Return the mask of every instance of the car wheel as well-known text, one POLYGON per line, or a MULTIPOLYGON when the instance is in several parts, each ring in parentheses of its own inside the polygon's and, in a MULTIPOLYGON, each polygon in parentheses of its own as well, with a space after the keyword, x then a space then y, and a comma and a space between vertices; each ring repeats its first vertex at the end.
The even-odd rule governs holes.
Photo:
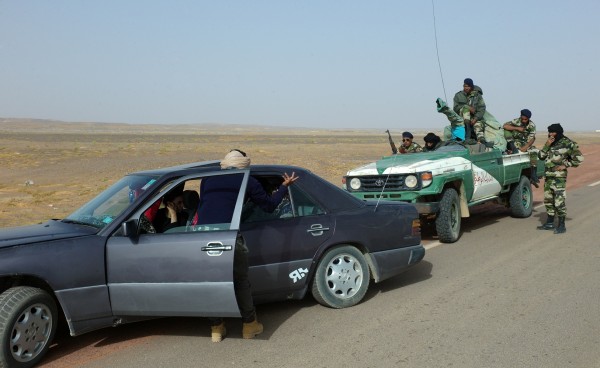
POLYGON ((7 290, 0 295, 0 367, 32 367, 38 362, 48 350, 57 328, 57 308, 53 298, 43 290, 31 287, 15 287, 7 290))
POLYGON ((454 188, 448 188, 443 192, 440 204, 440 209, 436 219, 436 231, 441 242, 446 243, 452 243, 457 241, 460 235, 461 219, 461 212, 458 194, 454 188))
POLYGON ((510 196, 509 202, 512 216, 518 218, 524 218, 528 217, 532 214, 533 194, 531 187, 530 180, 525 176, 521 176, 519 183, 512 189, 510 196))
POLYGON ((319 262, 312 285, 312 294, 319 303, 325 306, 333 308, 344 308, 353 306, 357 304, 362 300, 368 289, 370 278, 370 272, 364 256, 357 248, 350 246, 344 246, 330 249, 322 258, 319 262))

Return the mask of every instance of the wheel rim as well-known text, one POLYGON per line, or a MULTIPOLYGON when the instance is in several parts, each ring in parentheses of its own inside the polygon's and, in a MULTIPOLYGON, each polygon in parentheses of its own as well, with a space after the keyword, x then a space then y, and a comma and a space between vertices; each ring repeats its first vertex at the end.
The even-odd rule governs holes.
POLYGON ((353 296, 359 291, 363 281, 363 269, 359 261, 353 256, 349 254, 339 254, 329 262, 327 266, 326 279, 326 283, 329 290, 335 297, 343 299, 351 298, 353 296))
POLYGON ((52 315, 50 310, 46 305, 40 304, 34 304, 21 313, 13 326, 10 342, 10 350, 15 360, 21 362, 27 362, 35 358, 44 348, 50 339, 52 328, 52 315))
POLYGON ((521 199, 523 207, 527 209, 531 204, 531 195, 530 188, 526 187, 528 186, 523 186, 522 190, 521 199))

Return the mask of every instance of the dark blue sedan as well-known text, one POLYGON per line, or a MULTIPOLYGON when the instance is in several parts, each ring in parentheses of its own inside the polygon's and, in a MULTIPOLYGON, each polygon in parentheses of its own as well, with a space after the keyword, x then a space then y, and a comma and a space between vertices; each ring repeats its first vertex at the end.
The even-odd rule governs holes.
POLYGON ((334 308, 350 307, 362 301, 371 280, 378 282, 399 274, 423 259, 425 251, 421 243, 418 213, 412 205, 396 202, 367 202, 360 200, 305 169, 289 166, 255 165, 243 170, 220 170, 219 163, 212 161, 141 172, 126 176, 68 217, 36 225, 0 230, 0 366, 28 367, 38 362, 47 350, 56 330, 59 313, 63 313, 72 335, 149 317, 170 316, 203 316, 240 317, 233 286, 233 251, 238 233, 242 235, 250 251, 250 278, 256 302, 304 298, 308 292, 321 304, 334 308), (161 232, 153 226, 153 218, 164 204, 162 199, 177 189, 198 193, 203 179, 220 175, 234 175, 240 179, 232 221, 207 225, 194 225, 194 206, 187 206, 188 219, 161 232), (281 183, 283 174, 293 172, 301 178, 289 188, 288 194, 273 212, 265 212, 245 201, 245 190, 249 176, 256 177, 268 192, 276 190, 281 183))

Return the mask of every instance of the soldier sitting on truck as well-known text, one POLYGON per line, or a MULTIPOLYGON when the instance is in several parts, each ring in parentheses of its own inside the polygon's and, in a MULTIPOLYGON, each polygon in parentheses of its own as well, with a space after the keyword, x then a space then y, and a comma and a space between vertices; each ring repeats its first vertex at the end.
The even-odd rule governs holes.
POLYGON ((532 169, 531 170, 531 182, 536 188, 539 187, 539 179, 537 176, 536 170, 538 159, 538 150, 532 145, 535 141, 536 126, 530 119, 532 115, 531 111, 527 109, 520 110, 520 117, 507 122, 503 126, 507 143, 507 148, 510 153, 529 152, 532 169))
POLYGON ((453 111, 462 117, 468 133, 466 139, 474 139, 478 142, 484 144, 486 143, 486 139, 484 135, 486 105, 482 96, 484 91, 478 86, 476 86, 471 78, 464 79, 463 89, 455 94, 453 101, 453 111))
POLYGON ((429 132, 424 138, 425 145, 423 147, 423 152, 429 152, 434 151, 442 145, 442 142, 440 137, 435 134, 431 132, 429 132))

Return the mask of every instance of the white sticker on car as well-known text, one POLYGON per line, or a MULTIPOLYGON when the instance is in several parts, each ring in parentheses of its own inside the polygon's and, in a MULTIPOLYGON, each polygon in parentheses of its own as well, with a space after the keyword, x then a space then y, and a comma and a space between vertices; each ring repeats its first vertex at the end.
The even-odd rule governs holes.
POLYGON ((289 275, 289 276, 293 281, 295 283, 300 280, 304 278, 308 272, 308 269, 304 268, 299 268, 299 269, 292 271, 289 275))

